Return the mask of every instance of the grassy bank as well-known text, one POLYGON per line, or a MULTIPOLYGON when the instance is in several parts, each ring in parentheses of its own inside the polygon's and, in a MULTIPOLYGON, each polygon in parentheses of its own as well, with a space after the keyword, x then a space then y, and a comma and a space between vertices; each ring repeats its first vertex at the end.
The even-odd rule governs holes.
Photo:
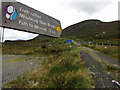
POLYGON ((95 45, 91 45, 85 44, 87 45, 83 45, 90 48, 101 52, 107 55, 120 61, 119 53, 118 50, 119 46, 107 46, 95 45))
MULTIPOLYGON (((91 78, 90 77, 91 75, 89 70, 88 72, 88 69, 84 67, 84 59, 83 61, 80 57, 80 47, 79 49, 76 45, 68 43, 67 42, 66 44, 64 39, 55 39, 52 41, 48 39, 47 43, 43 43, 38 46, 32 47, 30 47, 35 49, 28 49, 29 56, 30 55, 35 55, 39 56, 40 55, 44 56, 48 58, 48 61, 43 62, 42 65, 43 66, 39 66, 32 71, 28 72, 27 73, 23 75, 18 77, 17 79, 10 82, 6 83, 4 87, 7 88, 9 87, 14 88, 89 88, 93 87, 93 82, 91 78), (33 53, 30 52, 32 51, 33 53)), ((20 53, 23 54, 27 54, 25 53, 20 53)))

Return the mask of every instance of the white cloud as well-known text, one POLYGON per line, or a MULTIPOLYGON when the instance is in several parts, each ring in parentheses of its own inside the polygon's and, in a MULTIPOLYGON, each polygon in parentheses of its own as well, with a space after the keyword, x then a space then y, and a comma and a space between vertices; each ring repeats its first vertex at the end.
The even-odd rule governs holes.
POLYGON ((9 29, 4 29, 4 36, 5 40, 10 40, 8 39, 13 40, 24 40, 31 39, 39 35, 36 34, 28 33, 20 31, 9 29))

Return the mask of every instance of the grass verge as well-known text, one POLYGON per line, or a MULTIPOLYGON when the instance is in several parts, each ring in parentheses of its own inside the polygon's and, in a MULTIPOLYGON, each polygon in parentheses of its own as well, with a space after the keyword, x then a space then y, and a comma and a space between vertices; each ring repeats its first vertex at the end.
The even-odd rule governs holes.
POLYGON ((49 60, 43 63, 42 62, 42 67, 40 66, 34 69, 34 70, 27 73, 18 77, 17 79, 9 82, 4 85, 4 88, 92 88, 93 86, 93 82, 91 78, 90 77, 91 75, 87 68, 84 67, 84 62, 80 57, 80 49, 76 46, 72 44, 65 43, 63 39, 56 39, 54 42, 48 43, 52 45, 49 45, 49 46, 44 43, 39 50, 37 47, 36 51, 37 55, 38 53, 42 53, 45 57, 46 55, 48 59, 49 60), (71 46, 73 47, 70 47, 71 46))
POLYGON ((109 56, 118 60, 119 62, 120 60, 119 54, 118 50, 119 46, 107 46, 95 45, 91 45, 85 44, 87 45, 83 45, 90 48, 101 52, 109 56))

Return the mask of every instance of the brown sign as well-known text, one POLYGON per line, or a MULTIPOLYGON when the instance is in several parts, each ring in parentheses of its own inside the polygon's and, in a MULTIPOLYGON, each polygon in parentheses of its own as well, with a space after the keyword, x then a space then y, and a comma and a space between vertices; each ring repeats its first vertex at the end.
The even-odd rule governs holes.
POLYGON ((19 2, 2 2, 2 27, 11 28, 11 29, 15 29, 28 32, 32 32, 33 33, 46 35, 55 37, 59 37, 61 33, 61 25, 59 20, 56 20, 56 19, 45 14, 34 9, 23 4, 19 2))

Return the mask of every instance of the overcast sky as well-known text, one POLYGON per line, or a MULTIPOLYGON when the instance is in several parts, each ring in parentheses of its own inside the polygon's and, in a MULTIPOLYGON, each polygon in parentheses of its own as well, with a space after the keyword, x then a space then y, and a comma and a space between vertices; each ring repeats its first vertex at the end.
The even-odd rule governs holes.
MULTIPOLYGON (((42 12, 57 19, 61 21, 62 29, 66 28, 66 27, 79 22, 89 19, 97 19, 102 21, 107 22, 118 20, 118 1, 120 0, 16 0, 18 1, 29 6, 42 12)), ((36 36, 37 36, 37 34, 33 34, 24 32, 17 31, 15 30, 5 29, 5 37, 4 35, 5 40, 12 40, 25 39, 23 40, 31 39, 36 36)))

